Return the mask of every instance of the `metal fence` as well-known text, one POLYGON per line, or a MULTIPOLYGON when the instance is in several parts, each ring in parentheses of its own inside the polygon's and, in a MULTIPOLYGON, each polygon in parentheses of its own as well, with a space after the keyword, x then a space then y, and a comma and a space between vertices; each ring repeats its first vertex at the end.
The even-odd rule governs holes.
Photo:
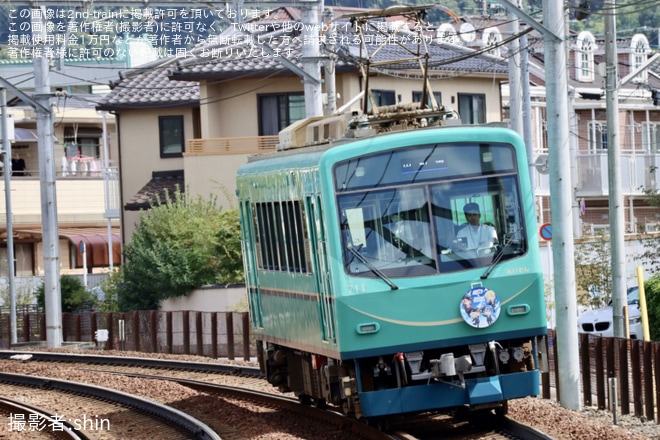
MULTIPOLYGON (((138 311, 127 313, 104 313, 100 312, 66 313, 62 314, 63 342, 87 342, 105 350, 123 350, 156 353, 198 355, 212 358, 249 359, 257 353, 247 312, 149 311, 138 311), (107 341, 97 342, 97 330, 107 330, 107 341)), ((660 343, 616 338, 602 338, 580 333, 579 344, 582 385, 580 392, 585 406, 596 406, 600 409, 612 409, 608 382, 615 380, 618 398, 616 405, 620 414, 631 414, 660 422, 660 407, 654 404, 660 401, 660 392, 655 384, 660 382, 660 343)), ((37 343, 46 339, 45 315, 36 309, 17 310, 17 332, 19 344, 37 343)), ((548 371, 541 372, 542 398, 559 400, 562 390, 558 388, 558 369, 555 330, 549 330, 545 348, 548 355, 548 371)), ((0 313, 0 348, 11 348, 11 332, 8 313, 0 313)))
MULTIPOLYGON (((594 406, 603 410, 612 410, 614 402, 618 414, 630 414, 660 423, 660 409, 654 402, 660 402, 660 389, 656 386, 660 381, 660 342, 618 338, 604 338, 580 333, 579 340, 581 387, 580 392, 584 406, 594 406), (612 383, 617 393, 610 392, 612 383), (616 402, 612 401, 612 395, 617 396, 616 402)), ((550 329, 547 342, 549 365, 549 371, 542 374, 542 398, 555 399, 559 401, 562 391, 558 386, 558 368, 555 331, 550 329)))
MULTIPOLYGON (((62 313, 62 334, 64 342, 87 342, 105 350, 121 350, 157 353, 196 355, 216 358, 225 357, 229 359, 241 358, 248 359, 255 351, 250 332, 248 312, 136 311, 128 313, 104 313, 100 312, 62 313), (107 341, 99 342, 97 338, 97 330, 107 330, 107 341)), ((46 322, 44 313, 17 313, 17 341, 22 345, 29 343, 38 343, 46 340, 46 322)), ((11 331, 8 314, 1 314, 0 319, 0 348, 11 348, 11 331)))

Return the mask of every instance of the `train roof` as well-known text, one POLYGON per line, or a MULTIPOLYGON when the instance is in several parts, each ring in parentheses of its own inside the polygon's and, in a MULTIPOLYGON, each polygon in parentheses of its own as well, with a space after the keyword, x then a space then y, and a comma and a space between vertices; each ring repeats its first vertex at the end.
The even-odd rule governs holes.
MULTIPOLYGON (((459 139, 466 139, 475 134, 475 128, 488 129, 488 139, 492 138, 493 129, 503 129, 507 132, 516 133, 501 124, 469 125, 453 124, 439 125, 440 124, 406 130, 384 131, 369 130, 361 136, 349 131, 347 136, 337 139, 330 139, 325 142, 286 149, 280 149, 274 152, 250 155, 246 164, 240 167, 238 175, 252 174, 270 171, 281 171, 313 167, 318 166, 324 153, 335 148, 362 141, 371 141, 389 136, 405 134, 412 134, 414 138, 424 137, 423 133, 429 130, 437 129, 448 130, 456 130, 459 139)), ((322 119, 316 118, 310 118, 317 121, 322 119)))

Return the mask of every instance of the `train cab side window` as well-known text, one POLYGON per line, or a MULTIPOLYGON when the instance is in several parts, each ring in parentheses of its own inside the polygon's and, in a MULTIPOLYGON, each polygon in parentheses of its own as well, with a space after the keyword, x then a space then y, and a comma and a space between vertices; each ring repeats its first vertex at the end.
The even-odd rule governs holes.
POLYGON ((257 259, 260 268, 268 270, 296 273, 308 273, 308 238, 303 215, 302 205, 300 201, 281 201, 279 202, 255 203, 253 211, 253 218, 255 225, 255 242, 257 259))

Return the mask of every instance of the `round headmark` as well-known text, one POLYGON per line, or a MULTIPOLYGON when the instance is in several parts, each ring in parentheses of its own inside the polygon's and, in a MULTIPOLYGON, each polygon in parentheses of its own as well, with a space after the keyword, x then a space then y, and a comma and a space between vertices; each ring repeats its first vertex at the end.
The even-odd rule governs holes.
POLYGON ((477 286, 470 289, 463 297, 460 304, 460 313, 466 323, 475 328, 485 328, 490 326, 498 319, 501 308, 500 301, 497 295, 494 291, 482 286, 477 286))

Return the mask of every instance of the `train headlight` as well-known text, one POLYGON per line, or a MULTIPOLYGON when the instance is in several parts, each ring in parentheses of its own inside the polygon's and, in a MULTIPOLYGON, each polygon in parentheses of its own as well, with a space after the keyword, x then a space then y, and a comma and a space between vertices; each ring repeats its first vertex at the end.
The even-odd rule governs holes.
POLYGON ((498 355, 499 359, 502 363, 506 364, 509 362, 510 358, 510 354, 508 350, 500 350, 498 355))
POLYGON ((513 350, 513 356, 516 361, 521 362, 524 358, 524 352, 522 348, 523 347, 518 347, 514 349, 513 350))

